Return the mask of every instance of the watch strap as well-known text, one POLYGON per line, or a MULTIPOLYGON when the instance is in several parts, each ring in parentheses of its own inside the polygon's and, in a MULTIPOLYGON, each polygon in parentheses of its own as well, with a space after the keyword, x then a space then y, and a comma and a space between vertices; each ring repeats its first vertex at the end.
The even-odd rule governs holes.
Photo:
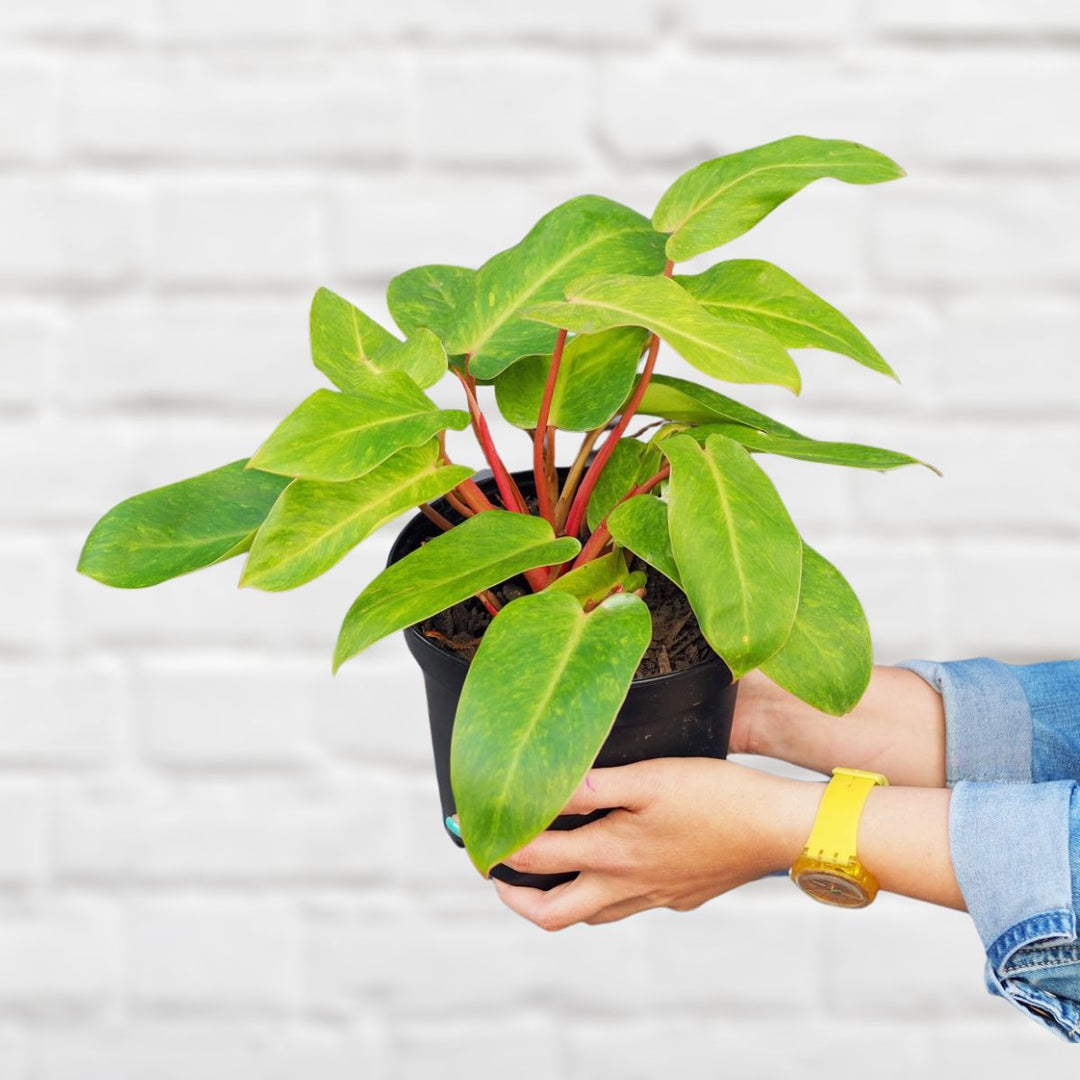
POLYGON ((856 769, 836 768, 827 785, 817 812, 813 828, 804 849, 804 856, 843 866, 856 862, 858 832, 862 809, 871 790, 876 786, 886 786, 888 782, 883 775, 856 769))

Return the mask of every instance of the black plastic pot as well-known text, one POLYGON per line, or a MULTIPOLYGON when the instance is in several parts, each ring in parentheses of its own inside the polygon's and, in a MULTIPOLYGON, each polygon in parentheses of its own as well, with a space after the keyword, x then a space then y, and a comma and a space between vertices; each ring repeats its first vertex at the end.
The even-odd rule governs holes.
MULTIPOLYGON (((659 757, 726 757, 738 685, 722 658, 717 656, 686 670, 634 681, 594 765, 606 768, 659 757)), ((421 668, 425 681, 435 765, 444 821, 457 810, 450 783, 450 750, 455 712, 468 668, 468 661, 428 639, 414 626, 404 630, 407 646, 421 668)), ((390 551, 388 564, 396 562, 439 532, 436 526, 419 513, 406 525, 390 551)), ((548 889, 576 877, 576 873, 549 875, 523 874, 501 864, 492 869, 492 876, 512 884, 548 889)), ((604 809, 590 815, 562 815, 551 824, 551 829, 573 829, 608 812, 604 809)), ((533 494, 533 473, 513 474, 524 495, 533 494)), ((456 524, 461 518, 441 499, 432 505, 456 524)), ((496 501, 494 482, 477 477, 478 484, 496 501)), ((447 833, 459 847, 463 842, 447 828, 447 833)))

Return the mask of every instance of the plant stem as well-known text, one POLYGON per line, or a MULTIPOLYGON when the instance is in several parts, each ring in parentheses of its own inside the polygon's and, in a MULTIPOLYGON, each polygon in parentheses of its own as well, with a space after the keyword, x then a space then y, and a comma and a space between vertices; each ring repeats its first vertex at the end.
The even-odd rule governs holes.
POLYGON ((420 511, 430 520, 441 529, 445 532, 450 530, 454 527, 451 522, 427 503, 426 502, 419 505, 420 511))
POLYGON ((497 509, 493 504, 471 478, 465 478, 454 490, 467 505, 476 513, 497 509))
POLYGON ((475 513, 453 490, 446 493, 444 497, 453 509, 459 513, 463 518, 473 517, 475 513))
POLYGON ((495 446, 475 393, 475 383, 468 374, 466 361, 466 372, 462 373, 456 368, 451 369, 462 384, 465 390, 474 432, 479 442, 494 476, 501 498, 506 509, 513 512, 529 513, 525 501, 502 461, 495 446))
POLYGON ((585 468, 588 457, 600 435, 606 430, 606 425, 602 425, 586 433, 574 462, 569 472, 556 506, 555 515, 555 526, 557 532, 561 531, 566 521, 570 506, 585 468))
POLYGON ((501 606, 493 594, 489 590, 485 590, 477 594, 477 596, 491 615, 495 618, 501 609, 501 606))
MULTIPOLYGON (((659 347, 659 336, 654 333, 651 338, 647 360, 634 392, 616 426, 597 454, 583 479, 572 504, 566 523, 566 535, 576 537, 580 531, 585 515, 588 500, 601 473, 641 402, 653 372, 659 347)), ((665 265, 664 276, 671 277, 674 263, 669 259, 665 265)))
POLYGON ((627 437, 632 439, 636 438, 652 428, 657 427, 667 422, 666 418, 660 418, 642 426, 634 432, 629 434, 627 437))
MULTIPOLYGON (((599 556, 610 540, 610 531, 607 524, 608 517, 606 515, 594 533, 593 532, 572 564, 571 569, 575 569, 599 556)), ((637 495, 646 493, 670 475, 670 466, 666 465, 650 478, 632 489, 620 499, 618 505, 637 495)))
POLYGON ((555 527, 555 512, 550 490, 550 470, 554 460, 554 446, 555 430, 548 425, 551 405, 568 330, 560 328, 555 344, 538 415, 534 438, 533 466, 539 513, 555 527))
POLYGON ((635 390, 616 426, 601 447, 581 482, 567 518, 565 532, 569 536, 576 537, 581 530, 589 498, 606 464, 636 411, 646 389, 654 367, 659 346, 659 337, 653 334, 646 363, 635 390))

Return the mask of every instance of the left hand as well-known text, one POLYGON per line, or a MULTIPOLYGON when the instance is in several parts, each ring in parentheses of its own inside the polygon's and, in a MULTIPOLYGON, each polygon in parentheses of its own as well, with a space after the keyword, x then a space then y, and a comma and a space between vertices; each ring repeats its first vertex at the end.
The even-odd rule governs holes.
POLYGON ((542 874, 579 870, 579 878, 548 891, 512 886, 493 879, 500 898, 513 910, 546 930, 560 930, 579 921, 594 925, 614 921, 655 906, 687 911, 726 891, 776 870, 786 870, 800 853, 811 828, 824 785, 775 777, 729 761, 705 758, 662 758, 619 767, 591 770, 562 812, 581 815, 600 808, 616 808, 603 818, 571 831, 547 830, 504 862, 517 871, 542 874))

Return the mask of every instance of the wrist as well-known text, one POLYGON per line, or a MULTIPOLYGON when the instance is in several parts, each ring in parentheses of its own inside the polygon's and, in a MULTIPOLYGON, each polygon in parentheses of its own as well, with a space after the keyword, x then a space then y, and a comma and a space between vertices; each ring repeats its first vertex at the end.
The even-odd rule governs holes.
POLYGON ((770 816, 771 830, 767 846, 771 871, 787 871, 802 853, 812 829, 825 788, 825 782, 771 778, 778 784, 771 796, 771 804, 767 812, 770 816))

